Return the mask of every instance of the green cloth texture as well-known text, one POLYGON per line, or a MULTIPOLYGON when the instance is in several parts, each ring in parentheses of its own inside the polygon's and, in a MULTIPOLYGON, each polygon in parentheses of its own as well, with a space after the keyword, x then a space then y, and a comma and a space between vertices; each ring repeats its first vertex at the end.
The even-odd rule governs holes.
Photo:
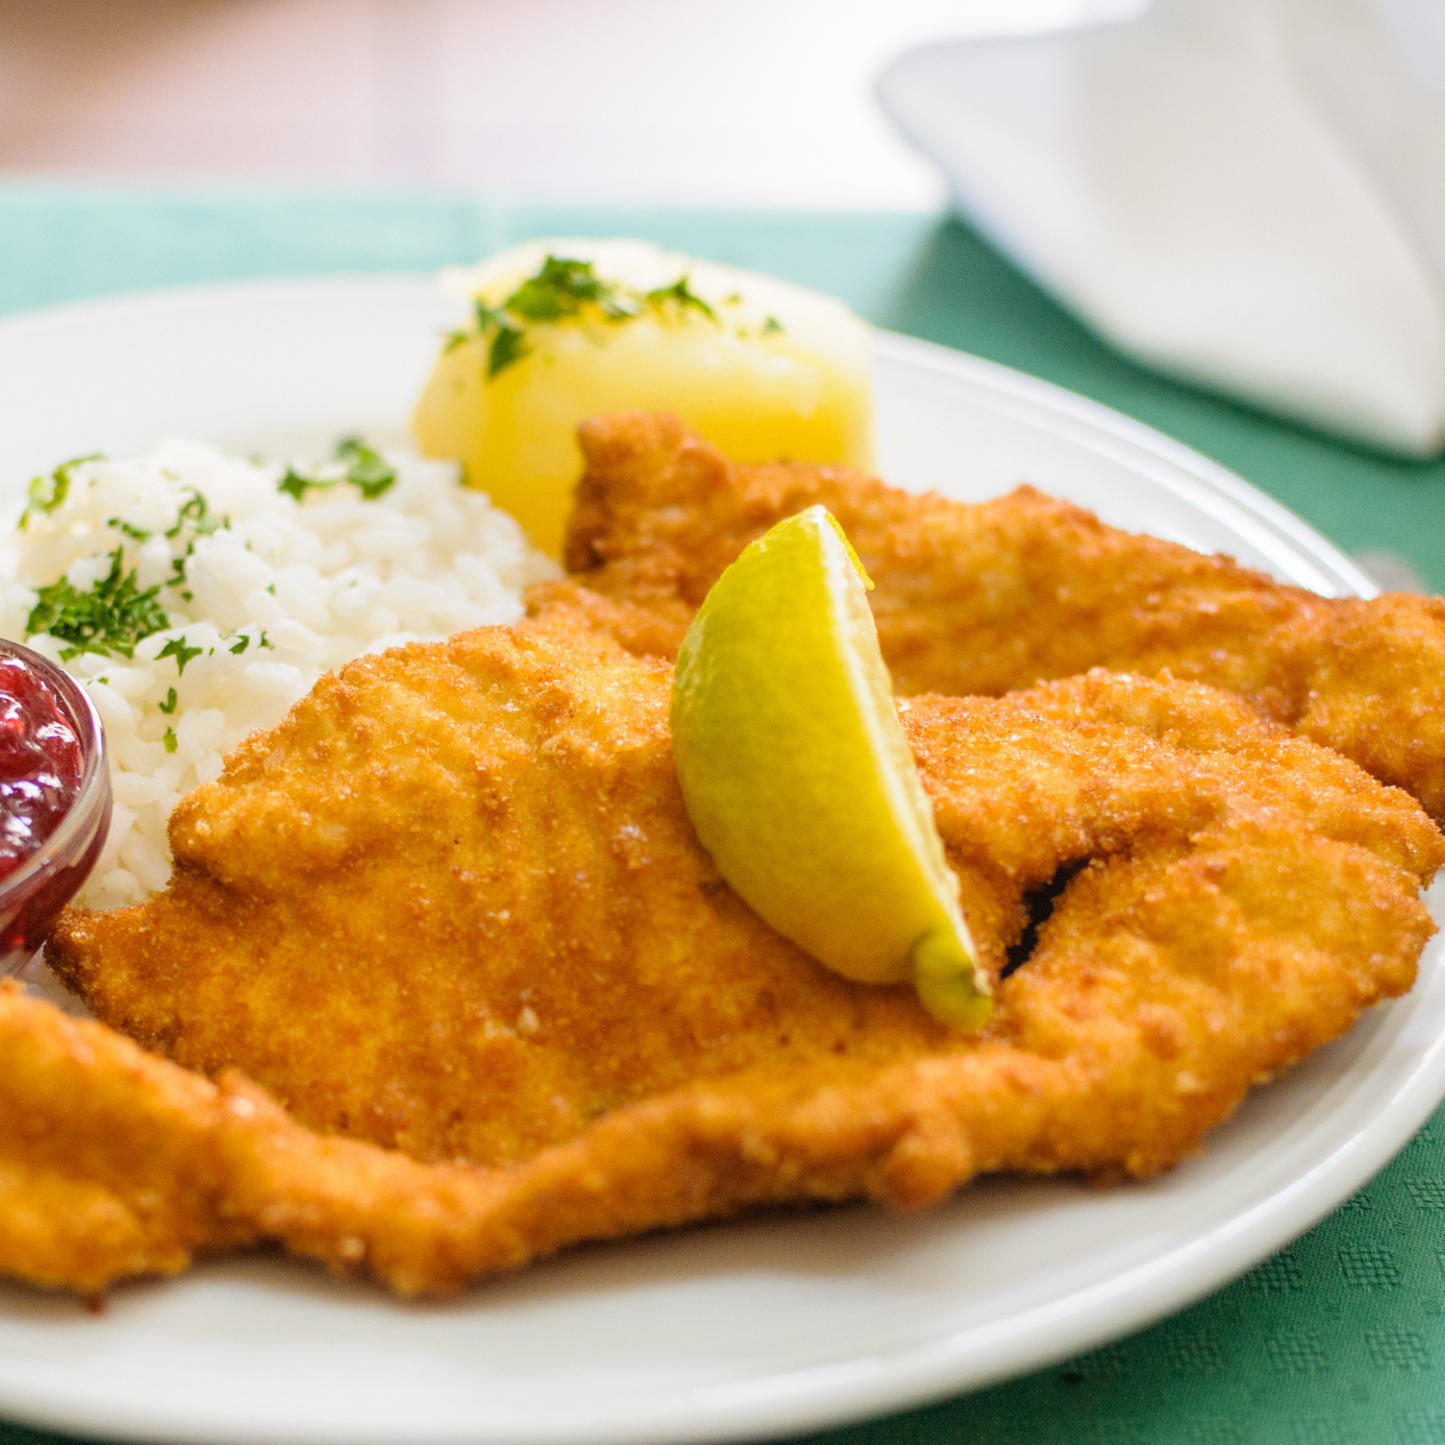
MULTIPOLYGON (((505 245, 539 235, 633 235, 833 292, 875 324, 991 358, 1094 398, 1180 439, 1261 487, 1353 554, 1382 547, 1402 554, 1434 590, 1445 590, 1445 462, 1411 463, 1364 451, 1162 378, 1111 351, 961 223, 931 215, 611 209, 503 204, 465 197, 406 193, 315 193, 74 187, 13 182, 0 186, 0 313, 141 288, 269 275, 420 270, 476 259, 505 245)), ((1141 1333, 1033 1375, 923 1408, 807 1437, 821 1445, 1204 1445, 1445 1445, 1445 1115, 1443 1108, 1387 1169, 1351 1201, 1265 1264, 1182 1313, 1141 1333)), ((0 1422, 0 1445, 38 1445, 61 1438, 0 1422)))

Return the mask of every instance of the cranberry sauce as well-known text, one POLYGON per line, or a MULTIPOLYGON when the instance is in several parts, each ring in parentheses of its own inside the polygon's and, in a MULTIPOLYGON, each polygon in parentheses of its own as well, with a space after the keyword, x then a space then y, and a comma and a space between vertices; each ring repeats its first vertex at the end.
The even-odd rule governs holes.
POLYGON ((80 791, 85 751, 76 730, 52 689, 22 659, 0 657, 0 880, 9 875, 54 832, 80 791))
POLYGON ((15 642, 0 641, 0 977, 20 971, 41 947, 56 917, 79 889, 96 862, 108 833, 111 809, 110 779, 101 724, 83 688, 49 660, 15 642))

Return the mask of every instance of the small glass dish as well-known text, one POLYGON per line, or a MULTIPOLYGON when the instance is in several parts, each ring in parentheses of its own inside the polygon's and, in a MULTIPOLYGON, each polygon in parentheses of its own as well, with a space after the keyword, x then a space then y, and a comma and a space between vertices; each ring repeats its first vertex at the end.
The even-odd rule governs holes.
POLYGON ((96 863, 108 835, 112 801, 109 770, 102 724, 85 689, 71 675, 31 649, 0 639, 0 657, 18 659, 50 688, 72 725, 82 748, 82 769, 77 793, 55 830, 0 883, 0 977, 19 973, 39 950, 60 911, 75 896, 96 863))

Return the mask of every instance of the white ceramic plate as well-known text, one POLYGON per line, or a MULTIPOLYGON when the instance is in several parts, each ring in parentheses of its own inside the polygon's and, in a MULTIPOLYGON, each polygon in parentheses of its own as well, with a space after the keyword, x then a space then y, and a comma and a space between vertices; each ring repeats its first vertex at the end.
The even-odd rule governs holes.
MULTIPOLYGON (((699 1442, 802 1430, 922 1402, 1039 1366, 1146 1324, 1221 1284, 1298 1234, 1369 1179, 1415 1131, 1445 1092, 1445 978, 1438 944, 1428 952, 1417 988, 1251 1100, 1194 1161, 1152 1184, 1099 1192, 1070 1180, 985 1180, 925 1216, 904 1219, 864 1206, 766 1218, 575 1252, 442 1305, 399 1305, 365 1284, 333 1282, 306 1266, 271 1256, 226 1260, 174 1281, 117 1289, 105 1314, 90 1317, 73 1300, 0 1285, 0 1415, 98 1435, 212 1442, 699 1442)), ((424 280, 342 279, 179 291, 53 311, 0 323, 0 479, 10 486, 74 454, 146 448, 168 433, 251 447, 363 428, 376 435, 399 429, 453 308, 424 280)), ((1109 521, 1220 550, 1326 593, 1368 592, 1369 584, 1338 551, 1248 486, 1187 449, 1101 407, 994 365, 886 334, 875 345, 882 470, 895 483, 981 499, 1025 479, 1094 508, 1109 521)))

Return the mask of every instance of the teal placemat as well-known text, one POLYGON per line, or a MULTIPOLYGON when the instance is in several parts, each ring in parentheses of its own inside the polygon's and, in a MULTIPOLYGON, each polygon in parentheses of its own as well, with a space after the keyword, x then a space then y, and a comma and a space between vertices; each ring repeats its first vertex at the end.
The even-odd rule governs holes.
MULTIPOLYGON (((326 271, 426 270, 540 234, 631 234, 836 292, 877 324, 973 351, 1082 392, 1176 436, 1261 486, 1351 551, 1383 546, 1403 553, 1434 588, 1445 589, 1445 464, 1402 463, 1353 449, 1159 378, 1107 350, 964 227, 935 217, 843 214, 641 211, 499 206, 462 198, 409 195, 186 194, 0 185, 0 311, 164 284, 326 271)), ((1443 1109, 1388 1169, 1348 1204, 1265 1265, 1165 1323, 1063 1365, 942 1404, 811 1437, 819 1445, 1243 1445, 1445 1445, 1445 1114, 1443 1109)), ((0 1445, 37 1445, 60 1438, 0 1423, 0 1445)))

